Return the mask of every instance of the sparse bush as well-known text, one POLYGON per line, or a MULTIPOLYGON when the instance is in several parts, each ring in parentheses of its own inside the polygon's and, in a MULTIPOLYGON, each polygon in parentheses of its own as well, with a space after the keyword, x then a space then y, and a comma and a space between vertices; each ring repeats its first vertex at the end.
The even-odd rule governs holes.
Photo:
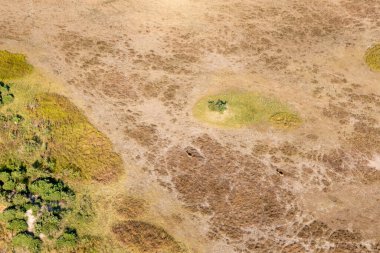
POLYGON ((219 99, 215 101, 214 100, 210 101, 208 101, 208 106, 211 111, 217 111, 221 113, 225 111, 227 108, 227 101, 225 100, 221 100, 219 99))
POLYGON ((76 247, 78 242, 78 237, 77 233, 75 229, 66 229, 66 230, 57 240, 57 247, 60 249, 72 249, 76 247))
POLYGON ((78 247, 77 245, 78 252, 84 252, 93 253, 102 252, 106 252, 108 251, 104 250, 107 245, 107 244, 102 237, 98 236, 88 235, 83 235, 85 236, 81 236, 79 241, 78 242, 78 247))
POLYGON ((79 206, 79 210, 77 213, 77 219, 80 221, 90 221, 92 218, 94 214, 94 209, 92 204, 92 200, 90 196, 89 195, 85 195, 80 199, 79 206))
POLYGON ((6 85, 5 83, 0 81, 0 106, 3 105, 11 103, 14 99, 14 95, 10 92, 10 87, 7 83, 6 85))
POLYGON ((28 233, 19 233, 21 234, 17 234, 12 240, 12 243, 15 248, 20 248, 28 250, 31 252, 40 252, 41 247, 42 243, 41 240, 28 233))

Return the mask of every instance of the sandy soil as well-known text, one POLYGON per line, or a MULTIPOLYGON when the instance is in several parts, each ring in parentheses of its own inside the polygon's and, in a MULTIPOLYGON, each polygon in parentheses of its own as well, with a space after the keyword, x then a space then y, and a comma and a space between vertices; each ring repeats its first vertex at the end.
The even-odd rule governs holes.
POLYGON ((0 48, 26 53, 31 62, 68 88, 68 96, 83 109, 94 124, 108 135, 124 159, 128 176, 124 186, 132 193, 150 202, 150 222, 160 225, 194 252, 380 252, 379 200, 380 168, 379 162, 380 148, 380 73, 370 72, 363 60, 364 51, 374 43, 380 43, 380 2, 376 0, 359 1, 353 0, 281 0, 275 1, 253 0, 145 0, 66 0, 0 0, 0 48), (191 114, 192 105, 203 95, 231 88, 262 93, 287 103, 300 113, 304 121, 300 128, 286 131, 259 126, 234 130, 216 129, 196 121, 191 114))

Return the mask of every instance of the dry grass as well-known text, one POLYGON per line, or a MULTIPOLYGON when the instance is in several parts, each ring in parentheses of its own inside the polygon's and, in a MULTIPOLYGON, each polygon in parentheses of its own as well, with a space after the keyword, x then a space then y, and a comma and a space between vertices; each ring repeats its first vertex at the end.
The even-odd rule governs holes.
POLYGON ((124 195, 126 194, 122 194, 117 196, 117 201, 115 201, 115 208, 117 212, 121 217, 131 219, 135 219, 142 215, 146 210, 147 206, 147 204, 144 200, 136 198, 132 196, 124 195))
POLYGON ((131 220, 129 221, 121 222, 114 225, 112 229, 119 241, 123 242, 124 244, 134 252, 159 253, 157 252, 176 253, 185 252, 184 248, 180 244, 176 242, 174 238, 168 234, 165 230, 161 228, 145 222, 139 221, 135 221, 131 220))

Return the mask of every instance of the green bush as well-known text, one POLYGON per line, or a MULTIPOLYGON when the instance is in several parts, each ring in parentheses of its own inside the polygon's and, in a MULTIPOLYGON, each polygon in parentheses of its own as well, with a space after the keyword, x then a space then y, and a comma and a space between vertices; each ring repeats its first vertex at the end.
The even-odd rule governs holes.
POLYGON ((6 209, 1 213, 0 214, 0 220, 8 222, 15 219, 21 219, 25 218, 25 213, 24 211, 19 209, 19 208, 12 207, 7 209, 6 209))
POLYGON ((63 200, 68 201, 73 199, 74 195, 74 194, 62 181, 54 179, 55 178, 42 178, 36 180, 29 185, 29 188, 30 192, 36 195, 39 195, 43 200, 48 201, 59 201, 63 200))
POLYGON ((208 106, 211 111, 217 111, 222 113, 223 112, 227 109, 227 101, 218 99, 219 100, 213 101, 215 100, 209 101, 208 102, 208 106))
POLYGON ((33 201, 35 202, 31 203, 30 202, 26 204, 23 205, 24 210, 33 210, 31 211, 35 214, 38 213, 41 208, 41 203, 38 203, 38 201, 33 201))
POLYGON ((24 172, 20 171, 12 171, 11 174, 11 178, 17 182, 23 182, 26 178, 26 176, 24 172))
POLYGON ((37 238, 32 235, 28 233, 19 233, 21 234, 17 234, 12 240, 12 243, 15 248, 20 248, 28 250, 31 252, 40 252, 41 248, 42 242, 39 238, 37 238))
POLYGON ((16 187, 16 183, 14 181, 8 180, 10 181, 5 182, 2 187, 4 190, 9 191, 13 191, 16 187))
POLYGON ((49 212, 44 212, 44 213, 38 220, 35 225, 35 232, 38 234, 42 233, 48 236, 53 236, 60 228, 61 219, 55 215, 49 212))
POLYGON ((30 199, 22 194, 18 193, 16 193, 16 194, 12 196, 11 202, 15 205, 19 205, 22 206, 31 201, 30 200, 30 199))
POLYGON ((10 173, 3 171, 1 172, 0 173, 0 181, 4 183, 10 180, 11 176, 10 173))
POLYGON ((72 249, 76 247, 79 239, 77 234, 76 230, 72 229, 66 229, 66 230, 57 240, 57 247, 60 249, 72 249))
POLYGON ((26 188, 26 184, 22 183, 18 183, 16 186, 15 190, 18 192, 23 192, 27 190, 26 188))
POLYGON ((7 227, 7 228, 16 233, 23 232, 21 231, 26 231, 28 228, 27 222, 23 219, 15 219, 8 222, 7 227))
POLYGON ((14 100, 14 96, 10 91, 10 86, 8 84, 4 84, 6 83, 0 81, 0 106, 6 104, 10 103, 14 100))

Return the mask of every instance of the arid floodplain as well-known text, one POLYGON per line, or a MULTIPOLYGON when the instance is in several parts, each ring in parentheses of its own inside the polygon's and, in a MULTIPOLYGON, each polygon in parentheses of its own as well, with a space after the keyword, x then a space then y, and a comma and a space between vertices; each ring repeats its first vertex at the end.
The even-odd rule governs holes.
POLYGON ((276 1, 254 0, 83 0, 79 1, 37 0, 0 1, 0 252, 67 252, 200 253, 302 252, 345 253, 380 252, 380 2, 376 0, 357 1, 351 0, 280 0, 276 1))

